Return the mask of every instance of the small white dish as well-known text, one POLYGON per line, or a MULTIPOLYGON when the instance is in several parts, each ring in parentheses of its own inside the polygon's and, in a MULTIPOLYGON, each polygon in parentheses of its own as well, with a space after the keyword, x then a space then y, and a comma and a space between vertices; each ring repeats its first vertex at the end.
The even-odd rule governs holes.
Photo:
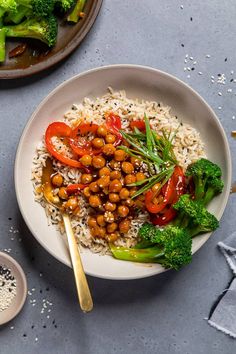
MULTIPOLYGON (((74 77, 63 83, 47 96, 33 114, 25 128, 18 146, 15 164, 15 186, 18 203, 24 219, 32 233, 44 248, 60 261, 71 267, 68 250, 62 237, 54 226, 48 226, 44 209, 34 201, 33 187, 31 181, 31 174, 32 162, 36 147, 41 141, 46 128, 50 122, 62 119, 65 112, 70 109, 72 104, 81 102, 85 96, 92 98, 101 96, 107 92, 107 87, 111 86, 115 90, 126 89, 127 97, 159 101, 172 107, 172 112, 184 122, 189 123, 199 131, 202 139, 206 145, 206 152, 209 159, 219 164, 222 168, 225 187, 222 194, 215 198, 208 209, 220 220, 224 211, 230 191, 231 183, 231 160, 229 147, 225 133, 220 123, 212 109, 194 90, 178 79, 168 74, 152 68, 134 65, 112 65, 87 71, 74 77)), ((83 248, 82 257, 85 272, 90 275, 110 279, 131 279, 147 277, 156 274, 161 273, 165 270, 159 264, 141 264, 116 260, 110 256, 100 256, 83 248)), ((194 238, 192 252, 196 252, 210 237, 209 233, 194 238)))
POLYGON ((0 265, 4 266, 9 269, 10 269, 11 273, 14 277, 16 282, 16 294, 9 305, 9 307, 4 310, 0 312, 0 325, 2 325, 10 321, 15 317, 16 317, 21 310, 25 302, 27 294, 27 283, 25 275, 23 270, 19 264, 10 256, 4 252, 0 252, 0 265))

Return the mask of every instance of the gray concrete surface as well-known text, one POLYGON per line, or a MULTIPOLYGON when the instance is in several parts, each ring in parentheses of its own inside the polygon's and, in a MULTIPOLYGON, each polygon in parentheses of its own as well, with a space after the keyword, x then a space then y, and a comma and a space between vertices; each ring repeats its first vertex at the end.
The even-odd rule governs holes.
MULTIPOLYGON (((76 52, 60 65, 45 74, 19 81, 0 81, 0 182, 1 212, 0 249, 11 249, 11 255, 20 262, 26 273, 31 293, 21 314, 13 321, 0 329, 0 354, 7 354, 64 354, 159 353, 205 354, 214 353, 232 354, 236 349, 236 341, 210 327, 205 320, 212 305, 231 278, 227 265, 216 247, 217 242, 223 239, 235 229, 235 196, 231 196, 219 229, 201 250, 195 255, 191 264, 178 273, 170 272, 149 279, 121 282, 89 278, 95 305, 94 311, 86 315, 80 312, 76 299, 72 272, 52 258, 34 239, 23 222, 16 201, 13 180, 13 164, 18 141, 25 125, 31 114, 43 98, 60 83, 76 74, 93 67, 115 63, 133 63, 149 65, 175 75, 186 82, 199 92, 215 110, 226 131, 234 158, 236 151, 236 143, 230 136, 231 130, 236 129, 236 106, 235 102, 236 88, 236 61, 235 41, 236 23, 236 9, 234 0, 189 1, 185 0, 135 0, 129 1, 105 0, 100 15, 91 31, 76 52), (225 74, 226 80, 225 86, 217 83, 217 74, 225 74), (41 314, 42 303, 48 308, 41 314), (215 77, 215 82, 211 82, 211 76, 215 77)), ((236 172, 234 163, 234 176, 236 180, 236 172)))

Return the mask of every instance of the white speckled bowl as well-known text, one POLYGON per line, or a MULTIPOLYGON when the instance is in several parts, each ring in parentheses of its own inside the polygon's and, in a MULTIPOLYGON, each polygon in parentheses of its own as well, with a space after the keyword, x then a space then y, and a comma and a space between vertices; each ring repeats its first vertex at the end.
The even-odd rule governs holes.
POLYGON ((3 265, 10 269, 13 276, 15 277, 16 281, 16 294, 8 308, 0 312, 0 325, 4 324, 8 322, 14 318, 21 310, 25 302, 27 294, 27 283, 25 275, 23 270, 19 264, 10 256, 4 252, 0 252, 0 265, 3 265))
MULTIPOLYGON (((225 208, 230 191, 231 181, 231 163, 230 152, 226 136, 222 127, 215 114, 205 101, 193 90, 181 81, 170 75, 152 68, 134 65, 112 65, 91 70, 78 75, 63 83, 48 95, 35 111, 25 128, 18 147, 15 164, 15 186, 18 203, 22 214, 31 232, 44 248, 60 261, 70 266, 70 260, 67 248, 61 236, 53 226, 48 227, 44 210, 38 203, 34 202, 33 188, 31 182, 31 173, 32 161, 35 149, 41 140, 46 128, 50 122, 61 119, 65 111, 71 108, 72 103, 79 102, 85 97, 93 97, 102 96, 106 91, 108 86, 112 86, 116 90, 125 89, 128 97, 160 101, 172 107, 172 112, 177 115, 185 122, 189 123, 199 131, 203 140, 206 144, 207 157, 220 165, 223 171, 225 186, 223 193, 214 200, 209 209, 220 219, 225 208)), ((82 257, 86 273, 93 276, 110 279, 130 279, 146 277, 165 271, 160 265, 154 264, 147 265, 115 260, 111 257, 95 255, 88 250, 83 250, 82 257)), ((193 244, 193 253, 197 251, 209 238, 211 234, 205 234, 194 239, 193 244)))

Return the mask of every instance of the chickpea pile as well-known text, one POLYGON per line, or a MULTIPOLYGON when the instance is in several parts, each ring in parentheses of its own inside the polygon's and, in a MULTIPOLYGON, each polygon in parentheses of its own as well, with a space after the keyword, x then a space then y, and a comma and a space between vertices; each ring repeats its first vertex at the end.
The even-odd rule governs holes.
MULTIPOLYGON (((132 195, 136 192, 137 188, 127 186, 130 184, 146 178, 143 172, 140 171, 140 160, 129 156, 122 150, 113 146, 117 137, 107 130, 106 125, 101 125, 97 130, 96 135, 92 141, 92 145, 97 149, 101 149, 101 154, 96 156, 86 155, 80 158, 80 162, 85 166, 91 169, 91 173, 84 173, 81 177, 81 183, 87 184, 83 191, 84 196, 88 202, 91 209, 90 216, 88 220, 88 224, 92 236, 95 237, 103 238, 110 242, 114 242, 120 237, 128 232, 131 226, 131 222, 134 212, 136 206, 136 200, 131 199, 132 195)), ((143 203, 141 199, 137 197, 137 202, 143 203)))
MULTIPOLYGON (((141 161, 137 158, 131 157, 118 147, 114 147, 117 137, 109 131, 105 125, 100 125, 97 130, 96 134, 91 141, 92 146, 95 150, 99 151, 99 155, 84 155, 78 160, 90 171, 82 174, 80 183, 87 186, 81 192, 90 206, 90 215, 88 219, 88 224, 92 237, 97 238, 102 238, 110 242, 114 242, 120 237, 128 232, 131 226, 131 221, 137 208, 142 209, 144 206, 144 197, 142 194, 133 200, 132 197, 137 190, 137 187, 131 187, 128 185, 147 178, 141 169, 141 161)), ((51 180, 52 186, 58 197, 63 201, 62 206, 66 212, 75 215, 79 215, 80 208, 78 195, 68 194, 67 187, 63 178, 58 172, 51 176, 51 180)))
POLYGON ((80 210, 78 197, 74 195, 68 195, 66 186, 64 184, 64 180, 62 176, 58 173, 57 173, 52 176, 51 177, 52 186, 56 189, 58 190, 57 194, 59 198, 63 201, 62 206, 66 211, 74 215, 78 214, 80 210))

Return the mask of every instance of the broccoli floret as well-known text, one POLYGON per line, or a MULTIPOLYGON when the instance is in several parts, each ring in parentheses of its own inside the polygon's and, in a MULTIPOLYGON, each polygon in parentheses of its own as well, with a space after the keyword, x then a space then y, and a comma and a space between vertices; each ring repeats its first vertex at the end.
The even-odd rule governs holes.
POLYGON ((0 5, 0 26, 2 26, 3 20, 3 18, 6 13, 10 11, 15 12, 17 7, 16 1, 14 0, 1 0, 0 5))
POLYGON ((69 22, 77 23, 79 21, 81 12, 83 12, 84 7, 86 2, 86 0, 77 0, 75 5, 71 13, 68 15, 67 20, 69 22))
POLYGON ((213 198, 213 197, 221 193, 224 187, 224 183, 221 179, 217 178, 212 178, 214 179, 209 179, 207 183, 207 188, 205 192, 205 194, 202 201, 203 205, 207 205, 213 198))
POLYGON ((66 12, 72 8, 75 4, 75 1, 77 0, 55 0, 55 4, 64 12, 66 12))
POLYGON ((161 264, 166 268, 170 268, 178 270, 183 266, 191 262, 192 257, 191 252, 192 240, 187 230, 172 226, 168 226, 163 229, 158 229, 154 226, 149 224, 148 228, 145 225, 141 231, 147 231, 148 233, 142 233, 145 238, 145 241, 150 241, 151 247, 141 249, 120 247, 112 245, 110 246, 113 256, 118 259, 139 262, 157 263, 161 264))
POLYGON ((158 229, 151 224, 149 223, 144 223, 139 230, 138 234, 141 240, 141 241, 136 244, 135 248, 139 249, 146 248, 153 245, 152 239, 153 241, 156 237, 157 231, 158 229))
POLYGON ((179 226, 187 228, 190 233, 192 237, 200 233, 209 232, 214 230, 219 227, 219 222, 214 215, 208 212, 201 202, 195 201, 191 199, 190 195, 186 194, 180 197, 177 203, 173 204, 174 209, 178 211, 179 213, 177 220, 180 218, 179 226))
POLYGON ((17 4, 30 9, 32 12, 33 16, 42 17, 46 17, 52 14, 52 13, 54 9, 54 0, 16 0, 17 4))
POLYGON ((35 18, 30 18, 19 24, 14 26, 9 26, 5 27, 6 31, 6 36, 9 37, 32 38, 37 39, 45 43, 50 47, 54 46, 56 42, 57 36, 57 19, 52 15, 47 18, 39 20, 35 18))
POLYGON ((190 224, 189 225, 188 230, 191 236, 192 237, 193 237, 199 234, 209 232, 216 230, 219 226, 219 222, 214 215, 208 212, 206 208, 202 207, 201 210, 199 207, 199 212, 196 216, 196 217, 192 219, 190 224))
POLYGON ((6 36, 5 29, 1 28, 0 29, 0 63, 3 62, 4 62, 5 58, 5 40, 6 36))
POLYGON ((195 199, 202 202, 205 206, 214 196, 222 191, 224 185, 222 179, 221 181, 222 172, 219 166, 206 159, 202 158, 188 167, 186 172, 186 176, 192 177, 195 187, 195 199))
POLYGON ((10 23, 19 24, 24 18, 32 16, 32 10, 27 7, 20 5, 17 6, 17 11, 13 11, 7 12, 7 14, 4 19, 4 23, 6 24, 10 23))

